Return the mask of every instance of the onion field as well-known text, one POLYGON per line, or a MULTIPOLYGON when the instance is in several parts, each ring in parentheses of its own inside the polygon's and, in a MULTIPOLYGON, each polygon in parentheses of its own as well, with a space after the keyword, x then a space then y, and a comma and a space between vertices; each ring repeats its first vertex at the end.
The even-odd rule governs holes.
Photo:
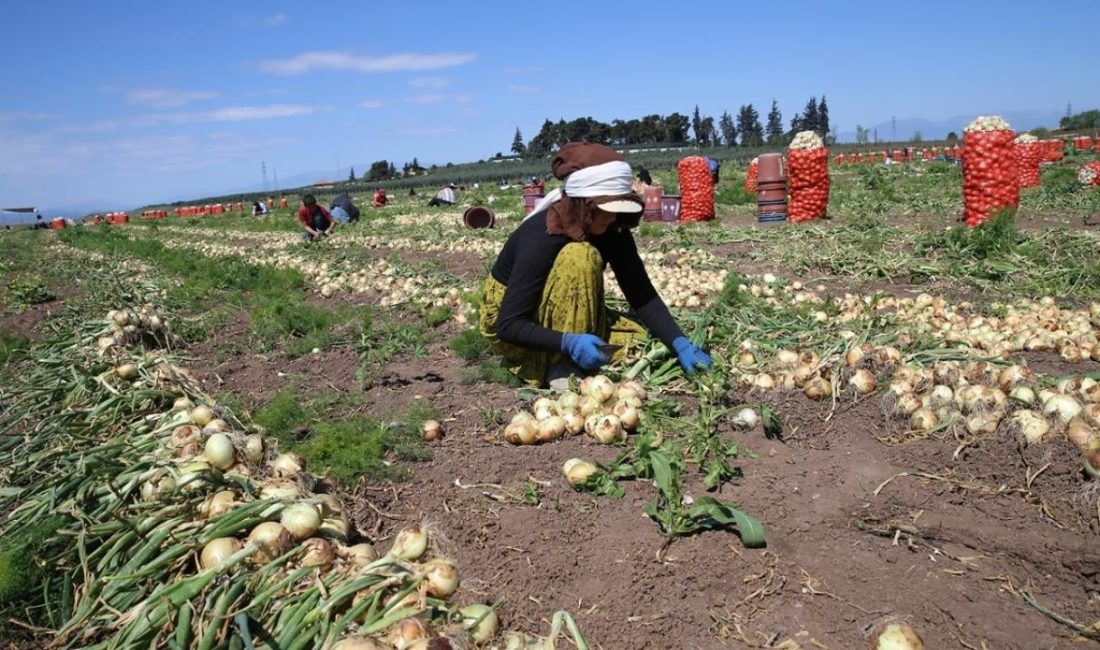
MULTIPOLYGON (((521 189, 494 189, 495 228, 467 229, 462 212, 487 194, 469 187, 455 207, 426 207, 429 190, 371 209, 368 188, 353 194, 363 217, 315 243, 303 242, 294 215, 299 197, 261 217, 228 213, 0 234, 0 638, 11 648, 784 648, 1085 648, 1100 642, 1100 188, 1078 181, 1079 170, 1096 155, 1076 152, 1042 168, 1039 185, 1019 190, 1019 208, 971 229, 963 225, 963 172, 944 161, 829 166, 828 220, 760 225, 743 169, 723 168, 712 222, 645 222, 634 232, 652 280, 686 332, 715 358, 713 372, 687 377, 661 342, 647 340, 601 374, 562 392, 521 387, 476 330, 482 282, 505 239, 524 216, 521 189)), ((676 168, 652 169, 656 185, 677 187, 676 168)), ((626 308, 610 271, 605 278, 611 307, 626 308)))

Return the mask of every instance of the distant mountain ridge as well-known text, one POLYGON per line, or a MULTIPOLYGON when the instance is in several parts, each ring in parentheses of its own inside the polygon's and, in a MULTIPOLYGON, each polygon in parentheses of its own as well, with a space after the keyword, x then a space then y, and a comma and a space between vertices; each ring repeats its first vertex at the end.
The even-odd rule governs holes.
MULTIPOLYGON (((963 115, 942 119, 912 118, 898 118, 895 123, 887 121, 865 126, 869 132, 869 136, 874 142, 874 133, 877 128, 878 142, 900 141, 909 142, 918 130, 924 140, 942 140, 952 131, 961 137, 963 128, 978 115, 963 115)), ((1018 133, 1041 127, 1056 129, 1064 113, 1051 110, 1010 110, 1008 111, 991 111, 985 114, 1000 116, 1007 120, 1014 130, 1018 133)), ((838 135, 841 142, 854 142, 857 134, 853 131, 840 131, 838 135)))

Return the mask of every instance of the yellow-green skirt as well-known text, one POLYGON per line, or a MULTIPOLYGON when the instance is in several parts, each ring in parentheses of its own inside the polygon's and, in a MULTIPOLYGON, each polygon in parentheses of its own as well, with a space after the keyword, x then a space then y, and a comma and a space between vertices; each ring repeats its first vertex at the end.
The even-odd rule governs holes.
MULTIPOLYGON (((535 319, 538 324, 552 330, 575 333, 591 333, 610 343, 623 346, 612 358, 612 362, 621 361, 630 346, 641 341, 647 333, 644 327, 624 314, 607 308, 604 303, 603 262, 599 252, 589 243, 575 242, 566 245, 559 253, 547 278, 535 319)), ((527 349, 501 341, 495 332, 506 287, 490 276, 485 281, 480 313, 480 331, 504 357, 512 370, 520 379, 532 385, 544 385, 548 368, 563 359, 559 352, 527 349)))

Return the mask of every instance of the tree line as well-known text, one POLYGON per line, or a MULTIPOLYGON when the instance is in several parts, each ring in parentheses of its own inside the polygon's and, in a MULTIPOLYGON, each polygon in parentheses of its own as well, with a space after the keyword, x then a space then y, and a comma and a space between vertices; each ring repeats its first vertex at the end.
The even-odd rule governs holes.
POLYGON ((799 131, 812 130, 828 141, 835 141, 836 134, 830 125, 827 101, 824 94, 819 101, 816 96, 811 97, 803 109, 790 120, 789 129, 784 129, 782 114, 774 98, 764 124, 752 103, 740 106, 735 116, 725 111, 717 118, 701 114, 697 105, 690 116, 674 112, 668 115, 653 114, 634 119, 616 119, 608 123, 586 117, 554 122, 547 118, 537 134, 526 142, 517 126, 510 150, 513 154, 525 157, 542 157, 568 142, 577 141, 596 142, 616 146, 670 144, 694 145, 704 147, 723 146, 730 147, 741 146, 786 145, 799 131))

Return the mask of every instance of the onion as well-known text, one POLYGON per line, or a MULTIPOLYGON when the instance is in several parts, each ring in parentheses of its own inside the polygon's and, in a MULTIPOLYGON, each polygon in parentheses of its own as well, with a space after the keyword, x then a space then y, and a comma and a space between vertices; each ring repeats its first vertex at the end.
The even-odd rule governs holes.
POLYGON ((261 499, 272 499, 286 502, 295 501, 301 496, 301 492, 295 482, 285 479, 274 479, 266 482, 261 485, 259 492, 261 499))
POLYGON ((499 623, 498 617, 495 610, 483 604, 471 604, 460 609, 460 613, 467 628, 468 633, 471 639, 476 642, 485 642, 493 638, 496 634, 499 623))
POLYGON ((254 527, 248 536, 248 543, 259 543, 259 547, 252 557, 253 561, 259 564, 265 564, 282 555, 289 548, 293 541, 291 535, 281 524, 273 522, 264 522, 254 527))
POLYGON ((350 636, 342 639, 332 646, 332 650, 383 650, 383 647, 369 637, 359 636, 350 636))
POLYGON ((566 411, 562 417, 565 422, 566 430, 572 435, 576 435, 584 431, 585 418, 575 411, 566 411))
POLYGON ((318 507, 307 503, 297 503, 285 508, 282 512, 280 522, 285 529, 289 532, 294 539, 299 541, 313 536, 320 527, 322 519, 318 507))
POLYGON ((458 572, 452 563, 442 558, 434 558, 423 564, 427 586, 426 590, 428 595, 438 598, 446 598, 451 595, 457 590, 460 581, 458 572))
POLYGON ((190 410, 194 408, 193 402, 186 396, 181 396, 174 401, 172 409, 174 411, 179 411, 190 410))
POLYGON ((232 440, 225 433, 216 433, 208 437, 204 446, 204 455, 213 467, 223 470, 229 470, 235 463, 235 452, 232 440))
POLYGON ((346 542, 348 538, 350 530, 350 525, 345 514, 341 513, 336 515, 323 518, 317 532, 323 536, 336 539, 342 542, 346 542))
POLYGON ((278 455, 270 465, 275 476, 286 478, 295 478, 303 469, 305 462, 300 455, 292 452, 286 452, 278 455))
POLYGON ((185 490, 191 490, 205 485, 205 475, 210 469, 209 463, 204 460, 195 460, 182 463, 178 466, 179 476, 176 484, 185 490))
POLYGON ((788 368, 793 367, 799 363, 799 354, 793 350, 787 349, 780 349, 776 354, 776 362, 779 368, 788 368))
POLYGON ((560 411, 557 403, 552 399, 545 397, 541 397, 536 400, 532 406, 532 410, 536 420, 544 420, 553 415, 558 415, 560 411))
POLYGON ((367 566, 379 558, 372 545, 365 543, 361 543, 351 546, 342 548, 341 551, 344 557, 350 560, 355 566, 360 567, 367 566))
POLYGON ((552 442, 561 438, 566 429, 566 422, 561 416, 553 415, 539 422, 536 429, 536 442, 552 442))
POLYGON ((872 650, 924 650, 922 637, 910 626, 903 624, 889 624, 884 626, 876 632, 872 640, 872 650))
POLYGON ((814 400, 819 400, 827 398, 832 395, 832 390, 831 383, 827 380, 819 376, 815 376, 807 381, 804 387, 804 392, 807 397, 814 400))
POLYGON ((203 427, 210 423, 215 417, 213 410, 208 405, 199 405, 191 410, 190 417, 193 422, 200 427, 203 427))
POLYGON ((242 545, 238 540, 232 537, 221 537, 213 540, 204 545, 200 555, 200 564, 204 570, 215 566, 241 549, 242 545))
POLYGON ((642 418, 641 412, 635 407, 627 404, 624 408, 620 409, 616 407, 615 413, 620 419, 621 425, 624 429, 634 431, 640 423, 642 418))
POLYGON ((1027 367, 1016 365, 1012 365, 1003 369, 998 373, 997 382, 1001 389, 1006 392, 1010 392, 1012 388, 1022 383, 1030 383, 1033 378, 1033 374, 1027 367))
POLYGON ((1087 474, 1094 479, 1100 479, 1100 436, 1094 434, 1090 437, 1087 445, 1084 451, 1084 468, 1087 474))
POLYGON ((503 432, 503 436, 506 442, 515 445, 527 445, 534 444, 537 435, 536 426, 531 422, 526 422, 513 423, 508 425, 503 432))
POLYGON ((995 432, 999 424, 1000 419, 998 415, 993 413, 976 413, 966 418, 965 422, 967 430, 973 435, 980 435, 991 434, 995 432))
POLYGON ((878 384, 877 380, 871 372, 863 368, 856 370, 848 380, 848 384, 852 386, 858 394, 865 395, 873 392, 877 390, 878 384))
POLYGON ((585 482, 590 476, 598 471, 598 468, 591 462, 578 458, 571 458, 564 463, 563 468, 563 473, 570 485, 575 486, 585 482))
POLYGON ((580 397, 577 393, 567 390, 560 394, 557 400, 558 409, 562 412, 570 410, 576 410, 580 402, 580 397))
POLYGON ((933 430, 938 424, 938 418, 932 410, 922 407, 913 412, 910 417, 910 422, 913 429, 919 432, 927 432, 933 430))
POLYGON ((1100 427, 1100 404, 1090 404, 1085 406, 1081 415, 1091 426, 1100 427))
POLYGON ((158 477, 152 478, 144 483, 141 488, 141 496, 143 501, 151 501, 156 499, 163 494, 174 491, 176 487, 176 481, 169 473, 158 477))
POLYGON ((1034 390, 1028 386, 1024 385, 1018 385, 1011 389, 1009 396, 1009 398, 1017 402, 1028 405, 1034 404, 1036 400, 1036 396, 1034 390))
POLYGON ((255 464, 260 463, 264 457, 264 443, 261 434, 250 434, 245 439, 245 450, 244 455, 248 462, 255 464))
POLYGON ((514 415, 511 419, 510 423, 515 424, 530 422, 535 420, 534 416, 530 412, 524 411, 520 411, 514 415))
POLYGON ((605 415, 600 417, 594 425, 590 435, 602 444, 610 444, 624 440, 626 436, 622 428, 622 424, 620 418, 614 415, 605 415))
POLYGON ((331 543, 324 539, 315 537, 307 538, 302 544, 305 550, 300 562, 301 566, 306 567, 320 567, 323 571, 327 571, 333 563, 334 559, 334 552, 331 543))
POLYGON ((1050 425, 1046 420, 1031 410, 1023 409, 1015 412, 1010 416, 1009 420, 1015 429, 1019 443, 1024 446, 1039 444, 1050 431, 1050 425))
POLYGON ((1074 418, 1081 412, 1082 408, 1081 404, 1071 396, 1059 394, 1053 394, 1044 404, 1043 411, 1044 415, 1051 417, 1055 420, 1056 424, 1064 425, 1074 418))
POLYGON ((202 436, 199 427, 192 425, 182 425, 175 428, 169 439, 169 446, 173 448, 178 448, 193 442, 199 442, 202 436))
POLYGON ((133 364, 124 364, 115 368, 116 375, 123 380, 130 381, 137 378, 139 371, 137 366, 133 364))
POLYGON ((929 404, 936 407, 948 406, 954 402, 954 392, 950 387, 936 384, 932 389, 928 396, 929 404))
POLYGON ((205 500, 199 508, 200 513, 208 517, 215 517, 232 509, 237 503, 235 493, 230 490, 220 490, 205 500))
POLYGON ((420 527, 403 529, 398 533, 390 550, 388 555, 405 560, 416 560, 422 556, 427 548, 428 539, 427 535, 420 527))
POLYGON ((629 380, 620 384, 616 390, 615 397, 619 399, 623 399, 629 397, 633 397, 643 401, 646 397, 646 392, 644 387, 639 383, 633 380, 629 380))
POLYGON ((739 410, 731 419, 734 426, 741 429, 751 429, 756 427, 760 420, 760 418, 754 409, 746 407, 739 410))
POLYGON ((847 367, 855 367, 866 355, 870 348, 869 344, 864 344, 860 346, 853 345, 848 350, 845 357, 847 367))
POLYGON ((607 377, 603 375, 597 375, 590 378, 587 387, 587 395, 595 399, 596 401, 601 403, 606 401, 615 394, 616 388, 615 384, 607 377))
POLYGON ((422 426, 422 431, 423 439, 428 442, 433 442, 442 438, 444 433, 442 425, 436 420, 431 419, 424 422, 422 426))
POLYGON ((1089 440, 1093 434, 1093 430, 1083 417, 1078 416, 1071 419, 1066 426, 1066 436, 1077 448, 1083 451, 1086 449, 1089 440))
POLYGON ((594 398, 590 396, 585 396, 581 401, 579 407, 579 412, 581 416, 586 418, 592 415, 599 414, 602 410, 602 402, 598 401, 594 398))
POLYGON ((202 433, 207 436, 214 434, 214 433, 225 432, 229 430, 228 423, 221 419, 216 418, 210 421, 209 423, 202 427, 202 433))
POLYGON ((411 650, 419 642, 427 639, 428 633, 427 629, 423 622, 416 618, 411 617, 400 620, 391 627, 387 636, 388 643, 398 650, 411 650))
POLYGON ((753 380, 753 387, 763 390, 772 390, 775 386, 775 380, 769 373, 758 373, 753 380))

